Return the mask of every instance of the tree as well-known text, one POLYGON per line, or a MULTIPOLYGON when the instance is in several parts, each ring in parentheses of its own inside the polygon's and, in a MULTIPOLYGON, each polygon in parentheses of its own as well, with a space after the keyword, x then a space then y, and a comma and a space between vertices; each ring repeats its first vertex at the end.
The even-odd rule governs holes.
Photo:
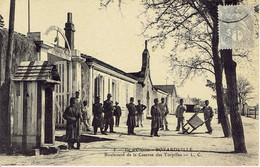
POLYGON ((250 93, 252 93, 253 89, 253 87, 247 79, 241 76, 238 76, 237 83, 238 99, 239 103, 241 104, 245 104, 247 101, 248 100, 252 98, 253 97, 249 97, 250 93))
MULTIPOLYGON (((224 66, 226 79, 227 87, 227 93, 229 97, 229 101, 228 102, 230 109, 230 114, 232 130, 233 141, 234 143, 235 152, 241 153, 245 153, 247 152, 245 143, 243 126, 242 123, 241 117, 238 111, 239 110, 238 105, 237 81, 236 76, 236 63, 233 59, 232 53, 232 49, 227 49, 225 50, 220 50, 221 55, 224 62, 224 66)), ((240 2, 237 0, 227 0, 224 2, 228 5, 236 5, 240 2)))
MULTIPOLYGON (((218 5, 223 5, 224 2, 222 0, 212 1, 203 0, 195 1, 179 1, 175 0, 171 1, 170 0, 160 1, 150 3, 150 1, 146 1, 147 9, 152 8, 157 16, 156 19, 148 24, 148 28, 155 25, 157 29, 161 28, 167 32, 161 33, 151 37, 151 39, 156 38, 160 39, 156 41, 160 43, 166 39, 169 33, 175 32, 180 28, 190 27, 190 31, 194 28, 194 24, 189 24, 193 21, 189 19, 198 14, 204 20, 203 22, 207 25, 212 33, 211 41, 212 57, 214 63, 214 67, 216 84, 217 98, 218 108, 220 121, 224 131, 229 124, 227 124, 227 118, 224 105, 223 92, 222 78, 223 68, 224 66, 225 71, 227 86, 227 92, 229 97, 230 114, 232 129, 232 135, 234 144, 234 148, 235 152, 246 153, 246 150, 243 127, 241 117, 238 112, 238 108, 236 82, 236 64, 233 60, 232 55, 232 50, 220 50, 221 56, 219 56, 218 51, 219 38, 218 33, 218 5), (164 21, 170 18, 173 24, 162 24, 163 26, 157 24, 164 21), (164 18, 165 14, 169 16, 171 17, 164 18)), ((230 4, 235 5, 240 2, 238 0, 230 1, 225 1, 226 4, 230 4)))
POLYGON ((183 51, 191 50, 190 54, 187 57, 183 58, 175 53, 170 55, 170 59, 174 70, 182 77, 182 83, 189 77, 193 75, 202 74, 207 71, 211 73, 215 76, 219 116, 225 138, 230 136, 230 127, 228 117, 224 106, 222 77, 223 71, 223 63, 219 55, 218 46, 218 35, 217 31, 218 29, 216 20, 214 23, 215 17, 211 17, 212 13, 217 14, 217 9, 215 13, 209 9, 203 0, 194 2, 189 0, 179 1, 175 0, 155 1, 150 2, 149 0, 145 0, 144 5, 146 9, 144 13, 148 19, 144 31, 149 37, 151 41, 156 41, 155 48, 159 46, 163 47, 167 38, 174 38, 175 40, 172 51, 176 52, 180 48, 183 53, 183 51), (152 28, 157 29, 158 34, 151 33, 148 31, 152 28), (153 17, 148 17, 150 12, 154 12, 155 16, 153 17))

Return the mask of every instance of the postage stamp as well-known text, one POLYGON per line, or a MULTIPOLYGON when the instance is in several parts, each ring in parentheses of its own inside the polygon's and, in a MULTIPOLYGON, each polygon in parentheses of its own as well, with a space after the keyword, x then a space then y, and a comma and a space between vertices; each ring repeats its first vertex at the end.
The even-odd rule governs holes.
POLYGON ((246 49, 254 47, 254 13, 253 6, 219 6, 218 8, 219 20, 219 35, 220 49, 246 49))

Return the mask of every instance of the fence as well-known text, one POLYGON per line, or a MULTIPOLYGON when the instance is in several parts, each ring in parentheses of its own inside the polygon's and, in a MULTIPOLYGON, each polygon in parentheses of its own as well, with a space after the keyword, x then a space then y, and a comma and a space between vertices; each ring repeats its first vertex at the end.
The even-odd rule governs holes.
POLYGON ((258 111, 258 107, 256 106, 249 106, 246 104, 245 103, 242 107, 242 115, 247 117, 251 117, 257 119, 258 117, 259 112, 258 111))

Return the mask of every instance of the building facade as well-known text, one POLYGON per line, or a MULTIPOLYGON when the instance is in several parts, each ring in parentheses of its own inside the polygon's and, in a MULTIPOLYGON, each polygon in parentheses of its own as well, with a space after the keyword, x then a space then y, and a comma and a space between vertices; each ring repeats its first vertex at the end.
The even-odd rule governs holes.
POLYGON ((141 71, 132 73, 127 73, 96 58, 83 53, 75 49, 74 40, 75 27, 72 21, 72 14, 68 12, 67 23, 65 23, 65 33, 63 34, 62 30, 52 25, 46 32, 52 31, 56 31, 60 33, 66 42, 64 47, 52 44, 46 43, 40 40, 35 40, 35 33, 32 33, 32 38, 34 38, 39 49, 39 60, 52 62, 56 64, 61 78, 61 83, 55 86, 56 98, 55 111, 56 109, 56 127, 65 127, 65 120, 61 117, 65 109, 69 104, 70 97, 74 96, 76 91, 79 91, 82 101, 85 100, 88 102, 88 109, 92 112, 92 105, 96 96, 100 96, 100 102, 103 103, 106 99, 108 93, 112 94, 113 103, 118 102, 122 109, 122 122, 126 117, 128 112, 125 105, 129 102, 130 97, 134 97, 137 105, 137 100, 141 100, 141 103, 147 106, 145 113, 145 117, 150 117, 150 111, 154 98, 165 98, 169 108, 170 113, 174 113, 174 106, 176 109, 175 101, 177 97, 176 90, 173 84, 171 91, 154 86, 150 74, 150 55, 147 46, 147 41, 145 41, 145 47, 141 55, 142 59, 142 64, 141 71))
MULTIPOLYGON (((29 32, 27 36, 19 34, 15 35, 16 44, 14 48, 15 52, 13 59, 12 73, 17 74, 18 67, 25 61, 29 61, 27 69, 38 68, 30 65, 32 62, 40 64, 43 63, 41 67, 44 72, 45 68, 44 63, 52 64, 59 75, 59 79, 57 83, 52 85, 50 91, 46 86, 40 87, 37 78, 35 80, 31 87, 36 88, 29 91, 22 98, 18 97, 21 93, 20 92, 28 87, 20 86, 13 89, 15 107, 13 109, 15 115, 8 115, 8 112, 1 112, 0 115, 0 143, 6 143, 10 142, 23 147, 24 142, 28 147, 35 147, 35 141, 38 147, 46 145, 45 138, 49 138, 47 144, 54 143, 55 129, 50 132, 44 128, 49 125, 43 120, 52 120, 54 127, 64 127, 66 123, 62 116, 65 109, 69 104, 70 98, 74 96, 76 91, 80 92, 81 99, 88 102, 88 109, 92 112, 92 105, 96 96, 101 97, 101 103, 106 100, 107 94, 111 92, 113 103, 118 102, 122 109, 122 122, 126 122, 128 112, 125 105, 129 103, 130 97, 135 97, 135 105, 139 99, 147 108, 144 112, 145 118, 150 117, 150 111, 151 107, 154 103, 154 98, 165 98, 169 108, 170 113, 174 113, 176 107, 175 102, 177 98, 176 90, 174 85, 164 85, 166 88, 171 87, 171 89, 165 89, 164 87, 153 85, 150 73, 150 56, 146 40, 144 49, 141 55, 142 59, 142 66, 140 72, 127 73, 102 61, 81 52, 74 47, 74 38, 75 28, 72 19, 72 14, 68 12, 67 21, 64 28, 65 32, 58 27, 52 26, 43 34, 39 32, 29 32), (47 42, 44 38, 50 31, 54 31, 61 35, 65 42, 65 47, 59 46, 58 39, 55 44, 47 42), (19 110, 19 102, 23 103, 26 101, 20 99, 26 99, 31 102, 25 102, 29 110, 19 110), (37 106, 45 106, 43 104, 51 106, 51 115, 48 109, 49 107, 38 110, 37 106), (23 136, 30 135, 29 132, 32 132, 34 136, 28 139, 23 136), (31 109, 32 107, 39 112, 38 117, 31 109), (23 118, 29 121, 24 124, 20 124, 23 118), (51 97, 50 104, 44 102, 51 97), (33 117, 32 127, 29 119, 29 118, 33 117), (7 121, 10 116, 10 120, 15 120, 15 122, 7 121), (30 101, 27 97, 32 97, 30 101), (15 138, 9 137, 17 135, 15 138), (27 126, 18 126, 19 124, 27 126), (11 134, 8 138, 7 134, 11 134), (9 128, 2 128, 7 126, 9 128)), ((1 89, 5 89, 4 84, 5 64, 5 60, 6 50, 1 51, 1 61, 0 65, 1 73, 0 77, 1 89)), ((7 31, 0 31, 0 44, 1 48, 5 48, 7 44, 7 31)), ((1 92, 1 109, 5 103, 4 98, 6 95, 1 92)), ((19 82, 32 82, 22 78, 19 82)), ((51 80, 47 79, 43 82, 47 83, 51 80)), ((27 70, 29 75, 31 70, 27 70)))

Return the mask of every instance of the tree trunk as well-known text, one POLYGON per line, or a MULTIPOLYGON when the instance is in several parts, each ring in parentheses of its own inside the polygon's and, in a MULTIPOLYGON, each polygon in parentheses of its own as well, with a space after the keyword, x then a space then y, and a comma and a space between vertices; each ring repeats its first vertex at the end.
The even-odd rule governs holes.
POLYGON ((236 62, 233 61, 232 56, 232 50, 230 49, 228 50, 221 50, 221 55, 224 61, 224 66, 226 78, 227 87, 228 95, 228 100, 230 108, 230 116, 232 129, 232 133, 234 145, 235 152, 238 153, 245 153, 247 152, 245 144, 244 132, 241 117, 238 111, 238 96, 237 91, 236 72, 236 62))
POLYGON ((218 117, 219 121, 221 124, 223 132, 225 137, 231 137, 231 133, 229 120, 228 118, 224 104, 224 100, 223 85, 222 81, 223 77, 222 72, 223 74, 223 68, 221 60, 218 53, 218 28, 217 21, 214 21, 213 24, 213 28, 214 28, 212 36, 212 48, 214 67, 215 74, 216 88, 217 99, 218 113, 218 117))

